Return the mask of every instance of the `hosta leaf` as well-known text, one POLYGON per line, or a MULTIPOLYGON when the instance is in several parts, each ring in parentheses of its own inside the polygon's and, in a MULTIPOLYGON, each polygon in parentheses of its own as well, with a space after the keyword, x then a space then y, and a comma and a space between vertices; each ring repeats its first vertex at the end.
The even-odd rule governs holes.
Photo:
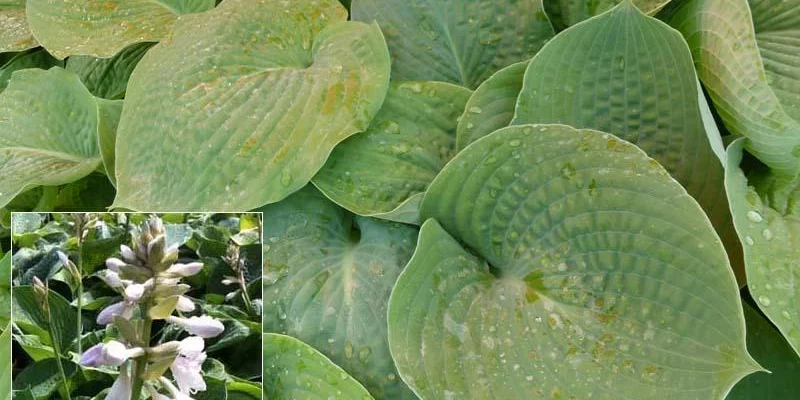
MULTIPOLYGON (((414 195, 424 192, 428 185, 455 152, 455 133, 458 119, 471 92, 461 87, 445 83, 431 82, 404 82, 391 85, 383 106, 366 132, 353 136, 335 148, 326 164, 314 178, 313 182, 324 194, 345 208, 357 214, 384 218, 414 195)), ((400 222, 417 222, 417 217, 412 220, 400 222)))
MULTIPOLYGON (((12 324, 5 324, 0 337, 0 398, 7 399, 11 399, 12 377, 12 360, 11 347, 12 347, 11 338, 12 324)), ((9 304, 4 304, 3 307, 9 307, 9 304)))
POLYGON ((282 202, 263 208, 265 224, 263 233, 266 271, 266 285, 264 289, 264 303, 269 311, 265 316, 265 331, 292 335, 321 351, 368 388, 377 399, 414 399, 413 395, 398 377, 388 347, 386 313, 388 298, 397 276, 413 253, 417 232, 415 227, 352 215, 329 201, 310 185, 282 202))
POLYGON ((139 63, 130 80, 119 129, 117 147, 127 151, 117 155, 116 168, 118 195, 114 205, 121 208, 172 210, 201 209, 230 210, 252 209, 281 199, 306 185, 324 163, 334 146, 351 135, 365 129, 382 104, 388 87, 389 57, 385 42, 377 26, 345 21, 347 12, 336 0, 310 1, 227 0, 213 11, 181 18, 169 39, 152 48, 139 63))
POLYGON ((758 48, 764 64, 767 81, 782 104, 786 112, 796 120, 800 120, 800 0, 748 0, 751 7, 758 48))
POLYGON ((747 325, 747 343, 748 349, 753 355, 770 373, 759 372, 746 377, 736 384, 725 400, 790 400, 795 398, 800 391, 800 382, 797 378, 800 374, 800 359, 792 350, 778 331, 755 309, 748 304, 744 302, 744 313, 747 325))
POLYGON ((156 42, 166 37, 175 22, 181 15, 200 12, 213 8, 215 4, 214 0, 109 0, 105 1, 83 0, 62 1, 42 0, 27 0, 27 17, 31 29, 40 43, 59 59, 63 59, 71 55, 86 55, 104 58, 110 57, 131 44, 143 42, 156 42))
POLYGON ((117 99, 122 98, 125 92, 129 78, 134 68, 153 44, 149 43, 140 43, 129 46, 111 58, 98 58, 87 56, 74 56, 67 59, 66 69, 77 74, 89 90, 96 96, 107 99, 117 99))
POLYGON ((14 71, 31 68, 35 68, 48 69, 54 66, 64 67, 64 62, 55 59, 43 49, 36 49, 17 53, 6 63, 0 66, 0 91, 5 89, 14 71))
POLYGON ((322 354, 310 346, 292 337, 267 333, 263 335, 264 390, 267 399, 282 400, 300 399, 307 400, 327 400, 332 399, 369 400, 373 399, 363 386, 322 354))
POLYGON ((525 125, 508 127, 479 140, 457 155, 444 169, 426 193, 421 209, 422 218, 435 218, 424 223, 415 254, 396 283, 389 304, 389 343, 400 374, 422 399, 542 398, 613 399, 625 398, 721 399, 736 381, 758 368, 745 350, 744 323, 736 283, 719 240, 699 206, 667 172, 636 147, 612 135, 560 125, 525 125))
MULTIPOLYGON (((544 0, 544 9, 558 32, 579 22, 607 11, 623 1, 621 0, 544 0)), ((672 0, 631 0, 639 9, 648 14, 653 14, 659 10, 672 0)))
MULTIPOLYGON (((728 238, 727 246, 740 256, 739 243, 735 235, 726 235, 732 228, 729 208, 724 194, 723 167, 710 146, 698 104, 697 81, 690 54, 681 35, 662 22, 646 16, 627 0, 601 16, 564 31, 531 60, 518 101, 513 123, 556 123, 614 133, 640 147, 667 169, 705 209, 721 236, 728 238)), ((739 268, 740 281, 744 283, 744 272, 739 268)))
POLYGON ((461 150, 474 141, 497 130, 508 126, 512 121, 517 100, 523 85, 523 78, 528 65, 527 61, 511 65, 497 72, 481 84, 473 93, 466 105, 463 114, 459 120, 457 132, 457 149, 461 150))
POLYGON ((96 101, 81 83, 77 76, 60 68, 53 68, 47 71, 34 69, 15 72, 7 89, 0 94, 0 151, 0 173, 5 177, 0 183, 0 206, 4 206, 18 194, 35 186, 53 186, 69 183, 88 175, 102 163, 98 148, 98 114, 96 101))
POLYGON ((800 195, 800 177, 788 180, 762 167, 746 177, 739 166, 742 158, 743 139, 738 139, 729 146, 725 182, 736 229, 743 244, 749 291, 763 312, 777 327, 797 353, 800 354, 800 296, 800 265, 797 261, 800 257, 800 210, 797 206, 800 195))
POLYGON ((50 318, 44 313, 34 291, 31 286, 15 286, 12 293, 13 309, 12 317, 15 324, 21 327, 23 332, 29 331, 38 332, 38 329, 44 329, 51 332, 58 342, 59 347, 64 351, 69 348, 77 336, 76 322, 77 316, 76 310, 70 306, 66 299, 52 290, 48 290, 48 298, 50 309, 50 318))
POLYGON ((97 98, 98 112, 98 144, 104 167, 106 174, 113 184, 116 184, 116 172, 115 168, 116 160, 116 142, 118 126, 121 117, 123 105, 123 100, 109 100, 97 98))
MULTIPOLYGON (((796 12, 782 14, 775 20, 760 23, 780 30, 776 33, 759 34, 762 40, 758 41, 753 26, 753 18, 746 0, 691 0, 679 2, 665 10, 663 18, 682 33, 687 40, 693 55, 696 69, 726 127, 735 135, 748 137, 744 147, 763 162, 779 172, 787 174, 795 174, 800 171, 800 122, 790 115, 790 108, 781 102, 770 82, 779 90, 795 87, 798 67, 796 63, 797 51, 790 38, 777 38, 784 34, 793 35, 781 30, 784 21, 791 23, 797 21, 796 12), (760 54, 759 44, 765 44, 764 48, 760 54), (782 44, 785 39, 789 45, 782 44), (766 56, 762 61, 761 54, 766 56), (784 77, 776 76, 784 73, 784 77)), ((752 3, 776 3, 764 0, 752 3)), ((796 105, 798 92, 794 92, 796 105)), ((785 4, 797 4, 795 0, 785 4)))
POLYGON ((490 1, 456 0, 354 0, 352 6, 352 19, 360 21, 377 21, 387 38, 393 61, 392 79, 403 81, 423 81, 432 80, 454 83, 473 89, 498 70, 510 64, 528 59, 533 56, 554 33, 549 21, 542 8, 541 0, 504 0, 490 1))
POLYGON ((38 45, 36 39, 30 31, 26 17, 25 8, 25 0, 0 0, 0 52, 19 51, 35 47, 38 45))

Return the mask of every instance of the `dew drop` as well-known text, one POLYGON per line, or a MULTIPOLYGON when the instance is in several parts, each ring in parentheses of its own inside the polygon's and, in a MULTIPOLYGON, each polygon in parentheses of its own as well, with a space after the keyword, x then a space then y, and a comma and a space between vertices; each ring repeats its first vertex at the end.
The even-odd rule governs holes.
POLYGON ((753 245, 754 243, 754 241, 752 237, 748 236, 746 236, 744 240, 747 245, 753 245))
POLYGON ((292 182, 292 175, 289 169, 284 169, 281 174, 281 176, 280 181, 283 186, 289 186, 292 182))
POLYGON ((516 147, 520 146, 521 142, 520 140, 515 139, 510 141, 509 144, 512 147, 516 147))
POLYGON ((763 219, 762 215, 757 211, 753 210, 749 211, 748 211, 746 215, 749 220, 755 223, 761 222, 763 219))
POLYGON ((762 231, 762 235, 765 240, 769 241, 773 238, 773 234, 770 229, 765 229, 762 231))
POLYGON ((792 318, 789 312, 785 310, 781 312, 782 317, 788 320, 791 320, 792 318))
POLYGON ((760 304, 766 307, 770 306, 771 302, 771 300, 766 296, 762 295, 758 297, 758 300, 760 304))
POLYGON ((470 108, 467 110, 471 113, 476 114, 480 114, 482 113, 482 109, 481 108, 477 106, 474 106, 470 108))

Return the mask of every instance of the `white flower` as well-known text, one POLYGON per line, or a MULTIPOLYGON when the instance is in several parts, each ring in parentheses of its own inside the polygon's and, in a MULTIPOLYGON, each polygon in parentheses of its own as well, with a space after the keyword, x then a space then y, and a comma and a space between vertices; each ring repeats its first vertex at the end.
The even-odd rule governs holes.
POLYGON ((185 277, 192 276, 200 272, 203 267, 203 263, 197 262, 193 262, 188 264, 177 263, 172 265, 166 270, 166 274, 174 276, 178 276, 185 277))
POLYGON ((170 393, 173 397, 173 400, 194 400, 190 396, 182 392, 171 383, 167 378, 161 377, 159 379, 162 384, 170 393))
POLYGON ((120 368, 120 373, 106 396, 105 400, 130 400, 132 387, 131 386, 131 381, 127 366, 120 368))
POLYGON ((170 316, 165 320, 168 322, 179 326, 191 334, 199 336, 203 338, 209 338, 216 337, 224 331, 224 326, 220 321, 205 315, 199 317, 195 316, 188 318, 183 318, 174 316, 170 316))
POLYGON ((106 267, 110 270, 114 272, 119 273, 120 268, 126 265, 127 264, 123 261, 117 258, 110 258, 106 260, 106 267))
POLYGON ((194 310, 195 309, 195 305, 193 301, 189 298, 181 295, 178 299, 176 307, 177 310, 183 312, 190 312, 194 310))
POLYGON ((121 279, 118 273, 108 269, 104 270, 98 272, 98 277, 104 281, 108 286, 115 289, 123 287, 126 283, 128 284, 133 282, 131 281, 121 279))
POLYGON ((179 348, 179 353, 171 365, 170 369, 175 380, 182 393, 193 393, 206 390, 206 385, 201 374, 202 365, 206 358, 206 354, 203 350, 205 345, 202 338, 195 336, 191 336, 181 341, 179 348))
POLYGON ((145 290, 145 286, 141 284, 134 283, 127 286, 125 289, 124 293, 126 301, 130 303, 134 303, 139 301, 143 295, 145 290))
POLYGON ((129 359, 139 357, 146 353, 141 347, 128 348, 123 344, 117 341, 111 340, 111 341, 93 346, 84 352, 81 357, 80 364, 86 366, 92 367, 103 366, 119 366, 129 359))

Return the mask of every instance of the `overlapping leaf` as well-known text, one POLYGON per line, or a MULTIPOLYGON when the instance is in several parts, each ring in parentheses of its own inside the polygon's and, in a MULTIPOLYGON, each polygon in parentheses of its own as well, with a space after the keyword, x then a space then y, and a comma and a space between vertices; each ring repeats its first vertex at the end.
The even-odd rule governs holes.
POLYGON ((11 77, 13 72, 23 69, 34 68, 48 69, 55 66, 64 67, 64 62, 55 59, 43 49, 32 50, 16 53, 4 64, 0 68, 0 91, 5 89, 11 77))
POLYGON ((128 80, 133 70, 145 53, 152 47, 152 43, 142 43, 127 47, 113 57, 105 59, 86 56, 73 56, 68 59, 66 69, 77 74, 89 90, 96 96, 107 99, 117 99, 122 98, 126 90, 128 80))
MULTIPOLYGON (((614 133, 640 147, 665 167, 705 209, 721 236, 731 239, 725 244, 734 251, 740 246, 734 235, 726 235, 731 228, 731 219, 724 191, 722 165, 711 149, 699 109, 696 78, 690 54, 680 34, 656 19, 645 16, 628 0, 606 13, 565 31, 551 42, 530 62, 519 98, 513 123, 560 123, 580 128, 589 128, 614 133)), ((743 272, 739 270, 740 280, 744 282, 743 272)))
POLYGON ((373 400, 369 392, 354 379, 319 352, 310 346, 294 338, 287 336, 267 333, 263 335, 264 386, 266 398, 279 400, 288 399, 321 400, 339 399, 358 400, 373 400))
POLYGON ((522 125, 502 129, 472 144, 453 159, 431 185, 424 198, 421 211, 423 218, 433 218, 423 225, 415 254, 396 283, 389 304, 389 341, 398 369, 406 382, 424 399, 541 398, 722 398, 739 379, 758 368, 745 350, 744 323, 737 287, 722 245, 700 207, 665 170, 634 146, 613 135, 559 125, 522 125))
POLYGON ((466 0, 354 0, 352 6, 352 19, 366 22, 377 21, 387 38, 393 61, 392 79, 403 81, 423 81, 432 80, 454 83, 473 89, 498 70, 510 64, 531 58, 553 34, 553 29, 542 8, 541 0, 520 1, 516 0, 482 1, 466 0))
MULTIPOLYGON (((553 24, 558 32, 568 27, 576 24, 593 16, 602 14, 621 2, 623 0, 544 0, 544 7, 553 24)), ((635 5, 644 12, 652 15, 672 0, 631 0, 635 5)))
POLYGON ((797 89, 798 75, 800 71, 797 61, 798 37, 797 23, 800 13, 797 1, 752 0, 753 8, 756 12, 752 14, 746 0, 693 0, 679 2, 665 11, 664 18, 686 38, 692 53, 697 71, 725 125, 733 134, 746 137, 745 148, 778 173, 794 175, 800 172, 800 122, 795 118, 800 108, 797 89), (755 34, 753 17, 761 32, 755 34))
POLYGON ((7 89, 0 94, 0 152, 0 172, 4 177, 0 183, 0 205, 4 206, 22 191, 38 186, 53 186, 67 184, 86 176, 99 167, 102 161, 98 147, 98 135, 102 135, 101 129, 114 127, 114 122, 98 124, 98 105, 95 99, 81 83, 77 76, 60 68, 54 68, 47 71, 34 69, 19 71, 15 73, 7 89))
POLYGON ((529 62, 525 61, 511 65, 497 72, 481 84, 474 92, 466 104, 464 113, 459 120, 457 131, 457 148, 461 150, 474 141, 497 130, 508 126, 513 118, 517 100, 523 85, 523 79, 529 62))
POLYGON ((2 0, 0 3, 0 52, 19 51, 35 47, 38 45, 36 39, 31 32, 28 24, 25 12, 25 4, 26 0, 2 0))
POLYGON ((324 167, 313 179, 314 184, 327 196, 337 203, 356 214, 373 216, 408 223, 419 223, 415 209, 421 195, 436 175, 455 153, 455 133, 458 119, 470 94, 469 90, 451 84, 432 82, 407 82, 391 84, 385 103, 367 131, 352 137, 336 147, 324 167), (402 209, 408 209, 409 213, 403 213, 402 209))
POLYGON ((388 348, 386 313, 388 297, 397 277, 414 251, 417 229, 411 226, 355 216, 333 204, 315 189, 310 186, 279 203, 263 208, 265 223, 263 236, 266 271, 264 301, 269 310, 265 315, 265 330, 297 337, 321 351, 368 388, 377 399, 414 399, 413 395, 398 377, 388 348))
POLYGON ((744 140, 739 138, 729 146, 725 182, 736 229, 743 244, 749 291, 763 312, 778 328, 795 351, 800 355, 800 268, 798 261, 800 257, 800 209, 797 204, 800 197, 800 178, 788 179, 763 167, 752 172, 746 177, 740 166, 742 160, 744 140))
POLYGON ((175 22, 181 15, 200 12, 213 8, 215 4, 215 0, 110 0, 104 1, 82 0, 61 1, 41 0, 27 0, 27 18, 31 30, 42 45, 58 58, 63 59, 71 55, 86 55, 104 58, 113 56, 124 48, 134 43, 159 41, 167 36, 175 22))
POLYGON ((196 208, 223 210, 251 209, 277 201, 306 185, 324 163, 334 146, 354 133, 365 130, 383 102, 388 87, 389 57, 385 42, 377 26, 345 21, 347 12, 336 0, 302 1, 227 0, 215 9, 206 13, 183 17, 175 26, 172 36, 149 51, 138 65, 130 79, 116 147, 127 151, 117 153, 116 170, 118 193, 114 206, 133 209, 182 210, 196 208))
POLYGON ((793 352, 779 332, 755 309, 745 302, 744 307, 744 313, 747 325, 747 345, 750 352, 770 373, 761 372, 747 376, 737 384, 725 400, 790 400, 795 398, 800 391, 800 382, 797 378, 800 374, 800 357, 793 352))

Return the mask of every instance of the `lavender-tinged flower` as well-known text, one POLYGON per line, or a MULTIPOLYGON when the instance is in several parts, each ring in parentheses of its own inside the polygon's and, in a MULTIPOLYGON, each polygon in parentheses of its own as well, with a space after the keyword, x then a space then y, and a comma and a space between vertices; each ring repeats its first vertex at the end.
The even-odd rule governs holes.
POLYGON ((114 316, 120 316, 125 319, 129 319, 132 315, 133 311, 133 307, 126 302, 122 301, 110 305, 106 307, 98 314, 96 322, 100 325, 107 325, 113 321, 114 316))
POLYGON ((188 318, 184 318, 173 316, 167 317, 166 321, 179 326, 191 334, 199 336, 203 338, 212 338, 217 336, 224 331, 224 326, 220 321, 205 315, 199 317, 195 316, 188 318))
POLYGON ((195 307, 195 305, 193 301, 189 298, 181 295, 178 299, 176 306, 176 310, 183 312, 189 312, 194 311, 195 307))
POLYGON ((124 367, 120 369, 120 374, 114 382, 110 390, 106 396, 105 400, 130 400, 132 388, 130 375, 128 368, 124 367))
POLYGON ((201 271, 203 267, 203 263, 197 262, 191 262, 193 263, 186 264, 176 263, 171 266, 166 270, 166 274, 174 276, 186 277, 195 275, 201 271))
POLYGON ((80 360, 81 365, 92 367, 103 366, 119 366, 129 359, 139 357, 146 353, 141 347, 127 348, 124 344, 113 340, 106 343, 101 343, 90 348, 83 353, 80 360))
POLYGON ((206 358, 206 353, 203 352, 204 346, 204 342, 202 338, 196 336, 192 336, 181 341, 178 355, 175 359, 170 367, 173 376, 181 392, 194 394, 198 391, 206 391, 206 386, 201 373, 202 365, 206 358))
POLYGON ((98 273, 98 277, 106 283, 110 287, 114 289, 118 289, 123 287, 132 283, 132 281, 128 280, 122 280, 117 272, 110 270, 103 270, 98 273))

